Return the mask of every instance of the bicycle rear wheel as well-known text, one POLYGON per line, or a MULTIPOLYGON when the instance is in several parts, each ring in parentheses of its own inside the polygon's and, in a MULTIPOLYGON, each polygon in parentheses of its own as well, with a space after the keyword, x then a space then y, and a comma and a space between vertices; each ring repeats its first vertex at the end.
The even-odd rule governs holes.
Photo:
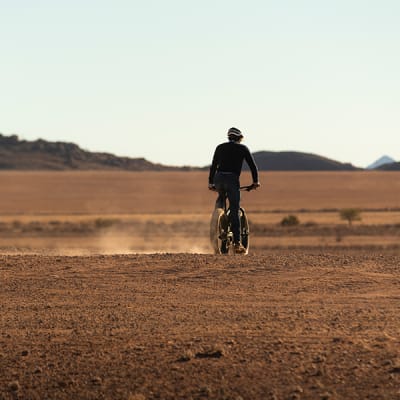
POLYGON ((223 209, 221 208, 216 208, 212 215, 210 226, 210 238, 211 244, 215 254, 224 254, 228 253, 229 248, 228 241, 228 219, 223 209))
POLYGON ((248 254, 249 250, 250 235, 249 224, 247 216, 244 209, 240 207, 240 223, 241 227, 240 230, 241 238, 241 242, 243 246, 246 250, 246 254, 248 254))

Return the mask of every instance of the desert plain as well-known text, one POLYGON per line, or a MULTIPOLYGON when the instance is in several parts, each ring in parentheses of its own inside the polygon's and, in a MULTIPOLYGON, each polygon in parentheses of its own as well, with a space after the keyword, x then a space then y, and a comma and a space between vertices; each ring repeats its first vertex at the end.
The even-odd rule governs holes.
MULTIPOLYGON (((208 241, 209 221, 216 194, 207 190, 207 172, 113 172, 109 171, 17 172, 2 171, 0 177, 0 399, 229 399, 400 399, 400 274, 400 172, 262 172, 260 190, 243 194, 242 201, 250 220, 250 252, 249 256, 213 255, 208 241), (344 208, 358 209, 361 219, 350 224, 338 215, 344 208), (281 220, 288 215, 295 215, 300 223, 293 226, 281 226, 281 220)), ((243 174, 242 183, 249 183, 249 175, 243 174)))

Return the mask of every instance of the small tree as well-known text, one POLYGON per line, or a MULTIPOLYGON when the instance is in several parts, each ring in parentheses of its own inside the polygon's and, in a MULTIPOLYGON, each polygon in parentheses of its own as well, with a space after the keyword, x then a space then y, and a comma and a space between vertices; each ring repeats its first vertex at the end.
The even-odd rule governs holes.
POLYGON ((351 208, 340 209, 340 218, 343 220, 347 220, 347 221, 350 227, 351 226, 353 221, 360 221, 361 219, 361 212, 359 209, 351 208))

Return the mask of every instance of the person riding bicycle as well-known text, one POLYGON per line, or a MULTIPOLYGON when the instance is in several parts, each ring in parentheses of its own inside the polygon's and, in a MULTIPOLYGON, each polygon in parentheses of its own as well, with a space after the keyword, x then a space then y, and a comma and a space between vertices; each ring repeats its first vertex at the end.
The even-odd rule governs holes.
POLYGON ((240 205, 240 183, 239 178, 241 173, 243 162, 245 159, 251 171, 253 182, 251 188, 256 190, 260 185, 258 178, 258 170, 254 160, 248 148, 241 143, 244 136, 239 129, 233 127, 228 130, 228 137, 229 141, 221 144, 216 147, 209 173, 209 182, 208 189, 218 191, 219 195, 216 202, 216 208, 223 208, 222 199, 225 192, 229 201, 234 247, 235 253, 242 254, 247 252, 240 240, 240 219, 239 215, 240 205))

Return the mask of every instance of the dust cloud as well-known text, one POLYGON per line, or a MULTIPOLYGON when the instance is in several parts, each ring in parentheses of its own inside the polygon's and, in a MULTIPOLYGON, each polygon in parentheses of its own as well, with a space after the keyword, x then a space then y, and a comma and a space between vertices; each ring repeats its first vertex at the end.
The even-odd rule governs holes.
POLYGON ((213 253, 208 238, 208 221, 198 218, 185 219, 180 216, 169 217, 164 215, 157 215, 150 218, 146 216, 139 216, 135 219, 109 216, 90 218, 67 217, 25 221, 21 220, 10 221, 0 226, 0 254, 26 254, 84 256, 96 254, 136 254, 159 253, 193 253, 202 254, 213 253))
POLYGON ((180 253, 203 254, 208 254, 212 252, 211 246, 208 242, 207 237, 201 236, 190 237, 182 235, 167 235, 153 234, 150 230, 144 235, 133 236, 116 230, 110 230, 98 236, 96 244, 96 252, 103 254, 138 254, 161 253, 180 253))

